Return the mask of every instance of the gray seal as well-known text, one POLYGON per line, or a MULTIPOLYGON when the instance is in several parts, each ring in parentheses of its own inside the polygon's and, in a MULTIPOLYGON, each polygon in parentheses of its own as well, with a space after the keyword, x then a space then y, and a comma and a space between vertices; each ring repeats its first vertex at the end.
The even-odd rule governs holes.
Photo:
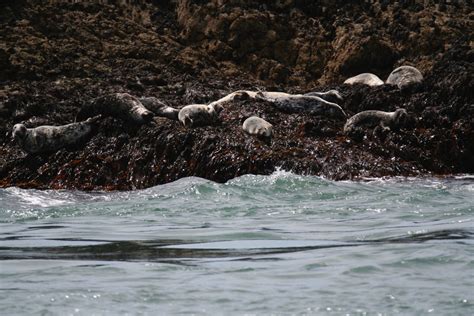
POLYGON ((68 146, 73 145, 86 138, 92 133, 94 125, 101 116, 97 116, 93 118, 90 118, 83 122, 78 122, 60 126, 50 126, 46 125, 33 128, 28 128, 23 124, 18 124, 14 125, 12 135, 13 138, 20 147, 25 151, 33 154, 37 153, 54 152, 61 148, 68 146))
POLYGON ((90 117, 98 115, 115 117, 132 123, 140 125, 145 124, 151 121, 154 115, 152 112, 145 108, 141 102, 135 97, 127 93, 114 93, 101 96, 94 99, 88 104, 81 108, 76 117, 76 121, 82 121, 90 117))
POLYGON ((242 128, 245 132, 251 135, 254 135, 262 137, 270 138, 273 134, 272 125, 268 122, 261 118, 254 116, 247 118, 244 122, 242 128))
POLYGON ((401 66, 392 71, 392 72, 389 76, 386 81, 387 84, 394 85, 398 86, 401 89, 414 84, 423 82, 423 76, 419 70, 414 67, 410 66, 401 66))
POLYGON ((180 110, 169 106, 155 97, 143 97, 138 100, 144 105, 146 109, 147 109, 151 111, 156 115, 154 116, 164 117, 173 120, 178 121, 178 114, 180 110))
POLYGON ((289 113, 308 113, 314 115, 322 115, 335 118, 346 118, 346 114, 338 104, 327 101, 319 97, 297 94, 294 95, 280 92, 258 92, 257 97, 273 104, 279 110, 289 113))
POLYGON ((179 111, 178 116, 179 121, 186 127, 193 127, 200 126, 213 125, 218 119, 218 114, 215 110, 213 106, 200 104, 191 104, 193 105, 188 105, 184 107, 179 111))
POLYGON ((325 92, 311 92, 303 94, 306 96, 314 96, 319 97, 329 102, 335 103, 343 101, 343 98, 339 91, 333 89, 325 92))
POLYGON ((356 84, 362 84, 370 86, 379 86, 384 84, 384 83, 377 75, 370 73, 363 73, 356 76, 349 78, 343 82, 346 84, 351 85, 356 84))
POLYGON ((379 126, 385 130, 392 129, 397 129, 402 125, 406 123, 408 116, 406 109, 398 109, 393 112, 387 112, 375 110, 371 110, 360 112, 348 119, 344 127, 344 133, 349 134, 355 131, 359 128, 373 128, 379 126))

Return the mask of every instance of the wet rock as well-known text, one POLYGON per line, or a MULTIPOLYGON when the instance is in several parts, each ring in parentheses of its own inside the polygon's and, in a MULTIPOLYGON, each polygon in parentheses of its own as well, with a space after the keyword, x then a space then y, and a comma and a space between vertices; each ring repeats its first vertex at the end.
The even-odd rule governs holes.
POLYGON ((221 182, 246 173, 270 174, 278 167, 302 174, 317 174, 332 179, 356 179, 361 177, 461 173, 474 173, 474 109, 472 105, 474 94, 471 8, 467 5, 444 4, 446 10, 438 12, 433 4, 328 2, 303 1, 191 0, 139 2, 134 1, 59 3, 26 0, 5 2, 0 11, 0 169, 0 186, 18 186, 32 188, 69 188, 89 190, 127 190, 147 187, 189 176, 198 176, 221 182), (189 129, 172 120, 156 118, 148 124, 138 126, 116 117, 107 117, 100 121, 97 133, 80 145, 41 155, 26 155, 10 138, 9 132, 15 123, 62 125, 73 122, 78 111, 99 96, 126 92, 137 98, 155 97, 176 110, 193 103, 208 104, 236 90, 284 91, 295 94, 336 89, 345 97, 337 102, 349 116, 368 110, 391 111, 404 107, 414 118, 398 130, 375 129, 352 138, 343 133, 344 121, 302 113, 283 113, 266 101, 242 98, 228 104, 219 115, 220 124, 189 129), (394 68, 412 63, 423 73, 424 79, 417 89, 400 90, 395 86, 341 85, 347 77, 366 72, 373 72, 385 79, 394 68), (271 143, 242 133, 242 119, 255 114, 272 123, 274 132, 271 143))

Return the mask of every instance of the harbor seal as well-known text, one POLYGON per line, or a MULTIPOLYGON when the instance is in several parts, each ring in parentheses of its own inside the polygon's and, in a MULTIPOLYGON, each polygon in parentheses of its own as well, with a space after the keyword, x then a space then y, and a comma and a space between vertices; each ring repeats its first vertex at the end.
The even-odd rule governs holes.
POLYGON ((273 135, 272 126, 271 124, 263 119, 256 116, 251 116, 244 121, 242 128, 245 132, 251 135, 254 135, 262 137, 269 138, 273 135))
POLYGON ((294 95, 280 92, 259 92, 256 97, 272 103, 277 108, 282 111, 290 113, 309 113, 315 115, 324 115, 335 118, 346 118, 346 114, 338 104, 330 102, 316 96, 310 96, 298 94, 294 95))
POLYGON ((215 106, 238 99, 257 99, 266 101, 271 103, 280 110, 291 113, 302 113, 304 112, 316 115, 328 115, 334 117, 346 117, 346 114, 338 104, 326 100, 323 98, 342 100, 342 97, 337 90, 330 90, 326 92, 311 92, 304 95, 302 94, 291 94, 283 92, 267 91, 258 91, 238 90, 216 101, 210 103, 209 106, 215 106))
POLYGON ((370 73, 363 73, 356 76, 349 78, 343 82, 346 84, 351 85, 356 84, 364 84, 370 86, 379 86, 384 84, 384 83, 377 75, 370 73))
POLYGON ((218 117, 218 113, 215 111, 213 106, 201 104, 191 104, 193 105, 188 105, 184 107, 179 111, 178 116, 179 121, 186 127, 191 127, 211 125, 217 121, 218 117))
POLYGON ((233 92, 221 98, 208 104, 211 106, 216 109, 223 109, 223 104, 234 101, 235 100, 240 100, 255 99, 257 94, 257 92, 253 91, 244 90, 240 90, 233 92))
POLYGON ((101 116, 97 116, 93 118, 90 118, 83 122, 78 122, 60 126, 51 126, 45 125, 34 128, 28 128, 23 124, 17 124, 13 126, 12 137, 19 146, 25 151, 32 154, 39 153, 52 152, 64 147, 75 144, 89 136, 92 132, 95 124, 101 116))
POLYGON ((408 117, 407 110, 400 108, 393 112, 387 112, 375 110, 371 110, 360 112, 348 119, 344 127, 344 133, 349 134, 353 133, 358 129, 364 127, 373 128, 379 126, 385 130, 392 130, 397 128, 406 123, 408 117))
POLYGON ((82 121, 90 117, 98 115, 109 116, 121 119, 139 125, 145 124, 151 121, 154 115, 153 112, 146 109, 140 101, 135 97, 127 93, 114 93, 101 96, 94 99, 88 104, 81 108, 76 117, 76 121, 82 121))
POLYGON ((401 66, 392 71, 392 72, 387 79, 385 83, 392 85, 397 85, 401 89, 414 84, 423 82, 423 76, 419 70, 414 67, 410 66, 401 66))
POLYGON ((329 102, 336 103, 344 100, 343 99, 343 98, 339 91, 333 89, 325 92, 312 92, 306 93, 303 95, 308 96, 314 96, 319 97, 329 102))
POLYGON ((164 117, 173 120, 178 121, 178 117, 179 109, 176 109, 167 105, 155 97, 143 97, 138 100, 143 104, 145 108, 151 111, 156 115, 154 116, 164 117))

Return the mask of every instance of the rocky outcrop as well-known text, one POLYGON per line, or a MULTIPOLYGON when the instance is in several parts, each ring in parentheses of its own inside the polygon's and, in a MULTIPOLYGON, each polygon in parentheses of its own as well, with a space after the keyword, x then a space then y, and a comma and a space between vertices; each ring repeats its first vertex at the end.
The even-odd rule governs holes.
POLYGON ((468 4, 454 2, 440 5, 422 4, 418 1, 393 2, 295 1, 208 0, 144 1, 22 1, 5 1, 0 13, 0 186, 124 190, 146 187, 188 176, 199 176, 220 182, 247 173, 268 174, 280 168, 303 174, 321 175, 333 179, 345 179, 380 176, 474 173, 474 140, 473 78, 472 13, 468 4), (337 88, 345 99, 339 104, 349 116, 367 110, 393 111, 401 106, 407 110, 412 120, 398 131, 369 130, 366 134, 351 138, 343 133, 344 121, 320 116, 284 113, 262 100, 239 100, 226 106, 215 126, 185 128, 176 121, 158 118, 146 125, 138 126, 110 117, 102 119, 96 133, 87 141, 49 154, 27 155, 10 138, 13 124, 22 123, 29 127, 72 123, 79 109, 97 97, 111 93, 128 93, 137 97, 152 96, 177 109, 189 104, 205 104, 236 90, 262 90, 300 93, 337 88), (423 72, 424 82, 412 89, 399 90, 396 86, 350 86, 341 84, 347 77, 371 71, 384 80, 393 69, 401 65, 414 65, 423 72), (273 124, 273 137, 269 142, 246 134, 242 130, 243 121, 254 114, 273 124))

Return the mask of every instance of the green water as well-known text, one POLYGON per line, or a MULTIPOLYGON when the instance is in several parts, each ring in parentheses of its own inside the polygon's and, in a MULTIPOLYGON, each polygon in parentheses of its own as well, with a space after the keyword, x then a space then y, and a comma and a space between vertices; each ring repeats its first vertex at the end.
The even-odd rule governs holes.
POLYGON ((222 185, 194 177, 141 191, 105 193, 101 192, 39 191, 12 188, 0 190, 0 310, 2 315, 167 315, 171 314, 242 315, 294 314, 343 315, 474 315, 474 177, 467 176, 449 179, 396 179, 361 182, 334 182, 315 177, 303 177, 280 171, 270 176, 243 176, 222 185))

